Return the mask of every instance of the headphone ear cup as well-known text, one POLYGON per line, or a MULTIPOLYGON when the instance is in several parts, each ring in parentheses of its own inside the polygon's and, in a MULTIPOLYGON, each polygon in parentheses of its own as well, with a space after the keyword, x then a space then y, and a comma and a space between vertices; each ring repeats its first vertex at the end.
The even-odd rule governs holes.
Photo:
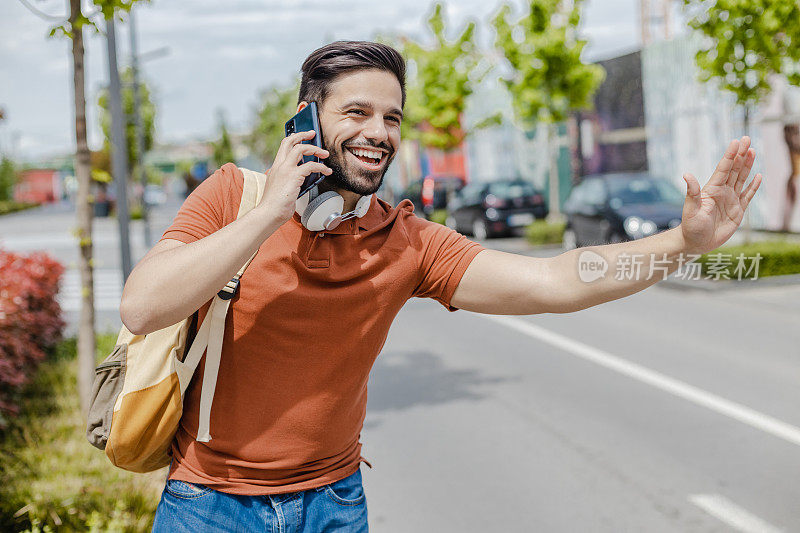
POLYGON ((308 205, 301 215, 301 222, 309 231, 322 231, 326 230, 325 223, 331 215, 336 215, 341 216, 344 205, 344 198, 334 191, 326 191, 309 201, 308 205))
POLYGON ((302 216, 309 204, 313 199, 317 197, 318 193, 318 189, 315 185, 306 193, 299 197, 296 201, 296 207, 295 212, 302 217, 302 216))
POLYGON ((371 203, 372 195, 362 196, 358 201, 354 209, 355 215, 359 218, 363 217, 368 211, 370 207, 371 203))

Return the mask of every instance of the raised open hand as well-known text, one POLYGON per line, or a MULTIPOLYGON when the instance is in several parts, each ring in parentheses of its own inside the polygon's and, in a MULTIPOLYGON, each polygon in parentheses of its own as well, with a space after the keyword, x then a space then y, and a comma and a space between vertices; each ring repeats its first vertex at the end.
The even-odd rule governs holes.
POLYGON ((702 189, 694 176, 687 173, 683 177, 687 185, 687 193, 682 213, 681 229, 687 248, 691 253, 705 253, 717 248, 727 241, 741 224, 745 211, 760 185, 762 180, 761 174, 756 174, 745 189, 745 183, 752 167, 755 157, 755 151, 750 148, 750 138, 746 136, 731 142, 711 177, 702 189))

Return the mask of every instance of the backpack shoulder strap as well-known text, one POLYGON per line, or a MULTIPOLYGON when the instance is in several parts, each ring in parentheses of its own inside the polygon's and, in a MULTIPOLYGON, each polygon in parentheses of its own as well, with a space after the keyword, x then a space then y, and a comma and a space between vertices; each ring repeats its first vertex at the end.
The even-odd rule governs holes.
MULTIPOLYGON (((237 215, 237 220, 260 203, 263 193, 266 180, 266 175, 248 169, 240 168, 244 177, 244 183, 242 196, 237 215)), ((224 293, 228 293, 230 298, 234 295, 238 287, 239 279, 249 264, 258 252, 256 251, 239 270, 237 274, 233 277, 219 293, 220 297, 224 298, 224 293)))
POLYGON ((242 198, 240 202, 239 210, 237 215, 237 219, 255 207, 260 202, 263 192, 266 180, 266 174, 257 172, 243 168, 239 168, 244 176, 244 184, 242 198))
MULTIPOLYGON (((258 251, 256 251, 217 295, 212 303, 198 337, 205 335, 207 345, 205 366, 201 392, 198 427, 197 441, 208 442, 212 439, 210 433, 210 413, 214 395, 221 357, 222 343, 227 312, 232 298, 238 289, 239 279, 258 251)), ((241 168, 244 178, 243 192, 237 215, 237 220, 258 205, 261 200, 267 175, 241 168)), ((197 349, 195 353, 190 352, 190 356, 194 356, 192 371, 194 370, 205 346, 197 349)))

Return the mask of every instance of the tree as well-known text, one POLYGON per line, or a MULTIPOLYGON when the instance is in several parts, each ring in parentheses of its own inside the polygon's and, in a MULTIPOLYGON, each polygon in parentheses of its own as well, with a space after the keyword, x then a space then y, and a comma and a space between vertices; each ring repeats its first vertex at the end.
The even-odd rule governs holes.
MULTIPOLYGON (((140 101, 139 112, 141 116, 143 130, 144 152, 150 151, 154 143, 156 108, 151 98, 151 92, 146 83, 140 81, 139 85, 140 101)), ((98 104, 101 110, 100 117, 101 126, 104 137, 103 146, 103 152, 110 153, 111 115, 109 110, 108 89, 103 89, 98 96, 98 104)), ((134 109, 133 70, 129 66, 121 74, 121 80, 123 85, 122 94, 122 102, 124 114, 128 117, 133 117, 134 109)), ((129 168, 133 169, 138 160, 138 149, 136 139, 135 121, 131 119, 126 121, 125 133, 128 150, 128 160, 129 168)))
POLYGON ((284 125, 287 120, 295 114, 297 105, 297 96, 300 82, 296 81, 292 86, 273 85, 261 93, 261 101, 254 126, 251 132, 245 139, 245 143, 257 157, 268 164, 274 160, 281 141, 285 137, 284 125))
POLYGON ((744 132, 749 135, 749 120, 752 110, 770 90, 770 77, 774 75, 785 75, 791 85, 800 85, 800 3, 794 0, 684 0, 684 5, 690 16, 689 26, 704 36, 703 44, 695 56, 702 82, 716 81, 720 88, 734 94, 738 105, 742 106, 744 111, 744 132))
POLYGON ((219 122, 220 136, 218 141, 212 143, 213 153, 212 157, 216 166, 221 166, 226 163, 235 161, 235 155, 227 128, 223 112, 219 111, 219 122))
MULTIPOLYGON (((720 88, 733 94, 737 105, 743 108, 743 127, 745 135, 750 135, 750 116, 754 108, 770 91, 770 77, 783 74, 791 85, 800 85, 800 3, 796 0, 684 0, 684 5, 690 15, 689 25, 704 37, 702 45, 695 57, 702 82, 716 82, 720 88)), ((750 241, 749 210, 745 217, 744 232, 745 243, 750 241)), ((790 177, 788 185, 791 190, 793 182, 790 177)), ((788 220, 785 224, 788 231, 788 220)))
MULTIPOLYGON (((67 20, 51 29, 50 36, 64 36, 70 39, 72 44, 73 98, 76 142, 75 171, 78 187, 76 202, 76 212, 77 226, 73 232, 78 240, 79 252, 78 266, 81 282, 81 309, 79 321, 77 345, 78 357, 78 388, 82 409, 85 415, 88 410, 94 376, 96 343, 95 336, 92 224, 93 213, 90 172, 91 166, 86 129, 85 72, 84 66, 85 56, 83 26, 93 27, 99 33, 99 29, 93 21, 83 13, 80 0, 68 0, 69 14, 67 20)), ((142 0, 91 0, 92 5, 107 19, 115 16, 120 12, 129 11, 134 3, 142 0)))
MULTIPOLYGON (((407 100, 402 133, 405 138, 419 139, 422 145, 447 151, 458 147, 468 133, 463 127, 462 118, 467 99, 489 70, 489 65, 484 62, 485 67, 481 68, 482 58, 474 41, 475 23, 471 21, 452 43, 447 40, 442 3, 436 3, 427 22, 428 26, 434 42, 430 47, 403 38, 403 53, 408 62, 410 75, 407 85, 407 100)), ((491 116, 481 121, 472 128, 469 132, 498 122, 499 116, 491 116)))
POLYGON ((503 80, 511 95, 516 118, 523 128, 532 130, 539 122, 548 124, 548 138, 550 169, 549 211, 554 218, 560 217, 560 201, 558 188, 557 153, 557 124, 566 120, 573 111, 592 107, 592 96, 605 77, 605 70, 598 65, 585 64, 580 57, 587 41, 577 38, 576 34, 580 21, 581 0, 528 0, 528 13, 513 22, 509 20, 512 10, 508 3, 502 6, 492 22, 496 32, 495 45, 504 56, 511 68, 511 74, 503 80))

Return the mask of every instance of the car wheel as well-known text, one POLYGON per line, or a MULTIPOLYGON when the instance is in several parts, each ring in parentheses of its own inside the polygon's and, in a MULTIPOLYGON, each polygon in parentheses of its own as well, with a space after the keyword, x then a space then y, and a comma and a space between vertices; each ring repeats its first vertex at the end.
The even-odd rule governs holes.
POLYGON ((578 247, 577 236, 575 232, 572 228, 566 228, 563 233, 562 242, 563 248, 566 250, 574 249, 578 247))
POLYGON ((473 223, 472 230, 473 236, 478 240, 484 240, 488 238, 489 234, 487 226, 485 221, 481 219, 476 219, 473 223))
POLYGON ((445 225, 449 228, 454 230, 457 231, 457 227, 455 218, 451 215, 448 215, 445 221, 445 225))

